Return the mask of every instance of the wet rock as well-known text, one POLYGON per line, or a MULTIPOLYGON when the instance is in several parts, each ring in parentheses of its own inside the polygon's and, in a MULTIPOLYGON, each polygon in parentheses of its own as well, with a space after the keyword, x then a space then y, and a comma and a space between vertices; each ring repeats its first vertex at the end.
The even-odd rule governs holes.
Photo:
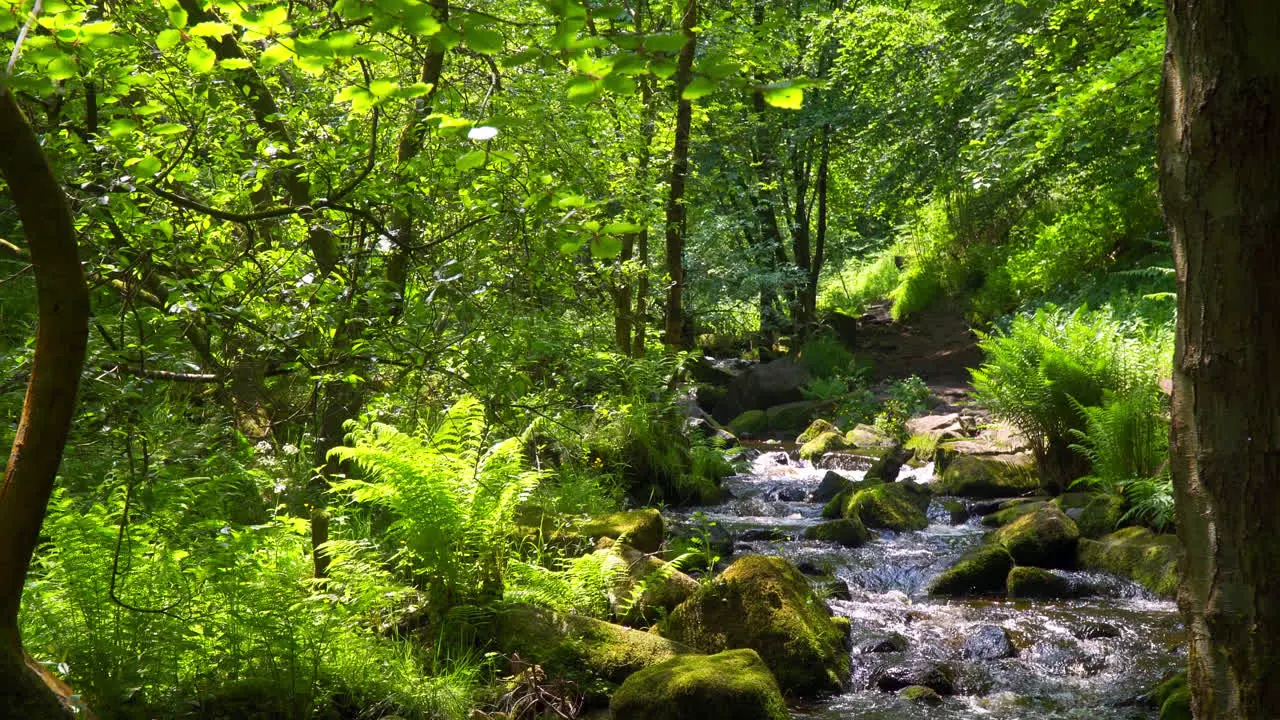
POLYGON ((935 486, 935 493, 982 499, 1019 496, 1037 492, 1040 484, 1036 472, 1034 459, 1030 454, 1002 455, 956 455, 952 444, 940 445, 935 455, 935 464, 940 474, 935 486))
POLYGON ((785 720, 790 718, 777 683, 758 653, 748 648, 706 656, 686 655, 646 668, 626 679, 610 701, 610 716, 615 720, 785 720))
POLYGON ((1090 622, 1074 630, 1073 634, 1077 639, 1084 640, 1113 639, 1121 637, 1122 633, 1119 628, 1111 624, 1098 622, 1099 623, 1090 622))
POLYGON ((1054 505, 1046 505, 1029 514, 1023 516, 994 533, 993 541, 1005 546, 1017 564, 1046 568, 1072 568, 1075 564, 1076 547, 1079 540, 1079 532, 1074 522, 1054 505))
POLYGON ((809 495, 809 502, 826 503, 846 489, 852 486, 852 482, 839 473, 829 470, 824 476, 818 487, 809 495))
POLYGON ((1096 539, 1100 538, 1116 530, 1125 511, 1125 499, 1119 495, 1102 493, 1091 494, 1083 493, 1072 493, 1060 497, 1055 501, 1076 523, 1082 537, 1096 539))
POLYGON ((760 410, 781 404, 802 401, 803 397, 800 390, 810 379, 810 373, 804 365, 790 358, 782 358, 753 366, 731 381, 722 400, 716 405, 715 416, 718 421, 725 422, 750 410, 760 410))
POLYGON ((852 600, 852 594, 848 582, 839 578, 832 578, 814 584, 819 593, 829 599, 833 600, 848 601, 852 600))
POLYGON ((988 545, 976 549, 966 554, 951 568, 940 575, 934 580, 929 589, 929 594, 951 596, 978 595, 1000 593, 1004 592, 1007 575, 1014 565, 1013 557, 1000 545, 988 545))
POLYGON ((794 486, 786 486, 775 489, 771 494, 776 501, 783 502, 800 502, 805 500, 806 494, 802 488, 794 486))
POLYGON ((874 459, 866 455, 846 452, 829 452, 815 462, 814 466, 820 469, 851 471, 865 470, 874 459))
POLYGON ((868 531, 860 519, 853 517, 829 521, 805 529, 804 539, 838 543, 842 547, 856 548, 866 543, 868 539, 868 531))
POLYGON ((983 516, 981 524, 988 527, 1002 527, 1011 523, 1024 515, 1034 512, 1048 504, 1047 500, 1022 500, 1002 504, 1001 509, 983 516))
POLYGON ((758 437, 767 431, 767 417, 765 411, 758 410, 749 410, 732 417, 728 422, 728 429, 736 435, 747 437, 758 437))
POLYGON ((741 531, 736 538, 742 542, 781 541, 789 539, 789 535, 781 529, 772 527, 764 528, 752 528, 741 531))
POLYGON ((909 642, 905 636, 896 633, 882 636, 873 636, 865 639, 858 644, 857 651, 863 654, 870 654, 904 652, 908 648, 909 642))
POLYGON ((726 449, 737 447, 739 443, 738 438, 730 432, 713 424, 713 422, 705 418, 689 417, 685 423, 685 435, 691 439, 695 437, 710 440, 726 449))
POLYGON ((858 424, 845 435, 845 442, 851 447, 862 449, 879 449, 890 448, 898 444, 894 439, 872 425, 858 424))
POLYGON ((914 685, 905 688, 899 693, 900 697, 910 702, 931 707, 936 707, 942 705, 944 701, 941 695, 929 687, 914 685))
POLYGON ((1017 652, 1013 645, 1008 633, 1004 628, 994 625, 985 625, 980 627, 965 640, 962 649, 962 653, 965 658, 983 661, 996 660, 1016 656, 1017 652))
POLYGON ((886 692, 896 692, 911 686, 922 686, 928 688, 941 695, 955 695, 955 669, 948 664, 923 661, 900 665, 883 667, 876 670, 871 676, 871 686, 886 692))
POLYGON ((911 457, 911 453, 899 444, 894 446, 878 459, 873 462, 864 475, 866 480, 876 480, 884 482, 895 482, 902 468, 911 457))
POLYGON ((1053 600, 1077 597, 1081 594, 1079 588, 1070 580, 1043 568, 1019 566, 1010 571, 1007 580, 1008 597, 1012 599, 1026 599, 1053 600))
POLYGON ((647 623, 659 615, 670 611, 693 594, 699 587, 697 581, 683 572, 666 567, 667 562, 641 552, 623 543, 611 543, 611 545, 594 553, 601 561, 605 575, 610 579, 608 594, 612 610, 623 624, 634 626, 647 623), (632 596, 642 583, 644 592, 632 603, 632 596), (626 612, 622 613, 623 605, 629 606, 626 612))
POLYGON ((676 608, 659 627, 663 635, 708 653, 738 648, 754 648, 774 673, 783 692, 804 696, 839 690, 850 669, 845 630, 834 622, 826 605, 815 596, 806 578, 783 558, 748 556, 736 561, 711 583, 703 586, 688 600, 676 608))
POLYGON ((1190 695, 1186 672, 1180 671, 1165 678, 1161 683, 1151 694, 1151 699, 1159 710, 1159 720, 1191 720, 1192 716, 1190 709, 1190 695))
POLYGON ((832 571, 831 563, 812 559, 799 560, 795 565, 796 569, 804 575, 809 576, 821 576, 830 575, 832 571))
POLYGON ((591 518, 580 523, 576 529, 583 535, 595 539, 602 537, 607 537, 615 540, 625 534, 628 544, 640 551, 647 553, 657 552, 664 538, 664 527, 662 515, 655 509, 618 512, 591 518))
POLYGON ((1131 527, 1119 530, 1095 541, 1087 539, 1080 541, 1076 559, 1079 566, 1084 569, 1104 571, 1130 579, 1157 595, 1166 598, 1173 598, 1177 585, 1177 566, 1182 551, 1176 536, 1167 534, 1156 534, 1145 528, 1131 527))

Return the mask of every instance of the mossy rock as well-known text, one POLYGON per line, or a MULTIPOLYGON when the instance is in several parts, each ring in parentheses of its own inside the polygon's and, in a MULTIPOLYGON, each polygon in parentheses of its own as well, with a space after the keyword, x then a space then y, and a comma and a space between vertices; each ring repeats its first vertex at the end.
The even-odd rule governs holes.
POLYGON ((932 689, 924 686, 917 685, 913 685, 905 688, 899 692, 899 696, 910 702, 931 707, 936 707, 942 705, 943 701, 942 696, 932 689))
POLYGON ((693 652, 691 648, 653 633, 636 630, 579 615, 563 615, 535 607, 516 605, 504 609, 495 615, 492 630, 492 639, 495 649, 507 655, 517 654, 524 660, 541 665, 550 677, 566 677, 587 685, 596 679, 618 684, 632 673, 682 654, 693 652))
POLYGON ((1071 598, 1077 594, 1073 584, 1068 580, 1048 570, 1035 567, 1019 566, 1012 569, 1008 574, 1006 583, 1008 598, 1016 599, 1053 600, 1071 598))
POLYGON ((835 404, 830 401, 801 401, 772 406, 766 410, 766 427, 769 431, 781 433, 792 433, 800 431, 811 423, 817 415, 831 412, 835 404))
POLYGON ((985 545, 971 551, 960 558, 955 565, 937 577, 930 586, 928 594, 948 596, 986 595, 1004 592, 1007 576, 1014 566, 1014 559, 1002 545, 985 545))
POLYGON ((839 433, 838 428, 828 421, 821 419, 813 421, 804 432, 801 433, 796 439, 797 444, 802 445, 826 433, 839 433))
POLYGON ((850 659, 844 647, 845 635, 832 619, 827 606, 816 597, 805 577, 784 559, 752 555, 737 560, 710 584, 702 586, 694 596, 676 608, 659 627, 664 635, 709 654, 731 649, 748 648, 756 650, 774 673, 783 692, 804 696, 839 690, 850 669, 850 659))
POLYGON ((693 594, 698 588, 698 582, 683 572, 667 567, 668 563, 652 555, 643 553, 625 544, 618 544, 596 551, 595 555, 601 558, 603 568, 610 580, 608 595, 612 609, 624 624, 635 626, 640 625, 670 611, 693 594), (636 589, 643 582, 643 591, 638 599, 631 601, 636 589), (624 605, 629 605, 625 613, 621 612, 624 605))
POLYGON ((1176 536, 1168 534, 1156 534, 1145 528, 1131 527, 1119 530, 1097 540, 1084 539, 1079 542, 1076 558, 1078 566, 1083 569, 1108 572, 1132 580, 1158 596, 1165 598, 1173 598, 1177 588, 1177 567, 1182 550, 1176 536))
POLYGON ((1125 499, 1119 495, 1105 493, 1087 494, 1082 498, 1076 493, 1061 496, 1055 500, 1069 517, 1075 521, 1082 537, 1096 539, 1106 535, 1116 530, 1125 511, 1125 499))
POLYGON ((929 525, 925 512, 929 499, 927 492, 923 493, 915 492, 905 483, 886 483, 853 492, 849 497, 843 509, 843 517, 858 517, 867 528, 887 529, 900 532, 905 531, 923 530, 929 525))
POLYGON ((757 436, 767 431, 768 427, 767 417, 764 410, 748 410, 733 418, 728 425, 730 431, 734 434, 740 436, 757 436))
POLYGON ((901 469, 911 458, 911 453, 901 445, 896 445, 886 450, 882 456, 873 461, 865 474, 865 479, 892 483, 896 481, 901 469))
POLYGON ((658 552, 664 537, 663 518, 657 509, 648 508, 639 510, 618 512, 590 518, 578 524, 578 532, 593 539, 606 537, 616 540, 625 533, 629 546, 646 553, 658 552))
POLYGON ((1002 527, 1009 524, 1023 516, 1037 511, 1046 505, 1048 501, 1033 501, 1016 503, 1005 506, 993 513, 983 516, 981 524, 988 527, 1002 527))
POLYGON ((856 548, 866 543, 868 539, 868 533, 866 527, 857 516, 833 520, 807 528, 804 534, 804 539, 833 542, 845 547, 856 548))
POLYGON ((799 454, 802 459, 815 462, 828 452, 845 449, 848 447, 845 442, 844 438, 839 432, 826 432, 808 441, 801 447, 799 454))
POLYGON ((1036 473, 1034 461, 1029 455, 959 455, 949 463, 934 486, 935 493, 979 499, 986 499, 1027 495, 1039 490, 1040 483, 1036 473))
POLYGON ((615 693, 610 703, 610 716, 616 720, 787 720, 789 715, 777 683, 758 653, 750 649, 737 649, 711 655, 686 655, 646 668, 629 677, 615 693))
POLYGON ((995 533, 992 539, 1006 548, 1017 564, 1046 568, 1072 568, 1075 564, 1076 547, 1079 540, 1079 532, 1074 522, 1055 505, 1047 504, 1034 512, 1024 515, 995 533))
POLYGON ((1190 708, 1190 692, 1185 671, 1180 671, 1167 678, 1152 692, 1151 697, 1155 704, 1159 709, 1159 720, 1191 720, 1192 716, 1190 708))
POLYGON ((898 444, 896 440, 872 425, 858 424, 845 435, 845 441, 849 447, 861 449, 881 449, 890 448, 898 444))

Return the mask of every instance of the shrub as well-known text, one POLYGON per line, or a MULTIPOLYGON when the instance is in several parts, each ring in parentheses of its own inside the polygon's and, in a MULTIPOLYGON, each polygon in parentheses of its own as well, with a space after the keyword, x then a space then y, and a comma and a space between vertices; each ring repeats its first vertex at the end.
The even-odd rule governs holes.
POLYGON ((916 376, 897 381, 889 388, 888 396, 876 418, 876 426, 888 436, 899 441, 905 441, 907 437, 905 426, 908 420, 925 409, 930 390, 925 381, 916 376))
POLYGON ((1150 352, 1107 315, 1080 310, 1067 314, 1050 305, 1032 315, 1016 317, 1007 332, 981 336, 980 346, 986 355, 982 368, 972 371, 976 397, 995 414, 1009 421, 1027 436, 1033 447, 1044 484, 1051 490, 1060 491, 1072 480, 1088 473, 1087 459, 1070 448, 1074 431, 1083 431, 1087 421, 1081 407, 1100 405, 1107 390, 1121 395, 1155 383, 1155 366, 1150 352))
POLYGON ((854 316, 861 314, 871 303, 888 296, 899 283, 901 272, 897 264, 895 248, 890 247, 868 258, 856 258, 848 260, 837 274, 823 283, 817 303, 821 308, 839 311, 854 316))
POLYGON ((845 380, 839 377, 820 377, 812 380, 800 389, 802 394, 808 400, 825 400, 842 396, 848 392, 848 385, 845 380))
POLYGON ((1169 424, 1164 397, 1154 385, 1139 385, 1123 396, 1107 391, 1100 406, 1078 408, 1085 418, 1086 430, 1071 430, 1079 442, 1071 447, 1091 460, 1091 474, 1077 482, 1111 493, 1120 492, 1127 483, 1154 477, 1168 458, 1169 440, 1169 424))
POLYGON ((851 368, 854 362, 854 357, 837 338, 827 336, 820 336, 805 343, 799 354, 800 361, 804 364, 815 378, 828 378, 847 373, 851 368))

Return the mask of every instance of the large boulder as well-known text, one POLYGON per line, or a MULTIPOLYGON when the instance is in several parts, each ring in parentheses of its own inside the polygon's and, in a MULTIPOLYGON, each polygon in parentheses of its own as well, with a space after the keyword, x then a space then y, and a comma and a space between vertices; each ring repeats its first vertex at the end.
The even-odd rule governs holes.
POLYGON ((868 533, 865 525, 855 516, 826 522, 807 528, 804 534, 804 539, 833 542, 845 547, 856 548, 866 543, 868 539, 868 533))
POLYGON ((746 556, 735 562, 710 584, 702 586, 695 595, 676 608, 660 626, 663 635, 709 654, 736 648, 755 649, 773 671, 782 689, 789 694, 806 695, 837 691, 849 673, 849 657, 844 647, 845 633, 833 620, 827 607, 815 596, 806 578, 784 559, 774 557, 746 556))
POLYGON ((844 436, 837 432, 824 432, 809 440, 800 448, 799 454, 802 459, 814 462, 829 452, 848 448, 844 436))
POLYGON ((733 434, 749 437, 761 435, 768 431, 767 415, 763 409, 754 409, 742 412, 727 423, 729 428, 733 434))
POLYGON ((858 517, 867 528, 885 529, 899 532, 921 530, 929 526, 925 510, 929 502, 928 491, 921 492, 913 490, 916 486, 905 483, 884 483, 856 491, 849 496, 842 513, 844 517, 858 517))
POLYGON ((1048 504, 1031 513, 1023 516, 997 531, 992 539, 1006 548, 1017 564, 1045 568, 1072 568, 1075 564, 1076 547, 1079 540, 1079 533, 1075 523, 1062 512, 1056 505, 1048 504))
POLYGON ((1066 578, 1051 571, 1036 567, 1020 566, 1012 569, 1007 578, 1007 594, 1010 599, 1022 599, 1049 600, 1066 599, 1078 596, 1080 592, 1076 585, 1066 578))
POLYGON ((1176 535, 1156 534, 1145 528, 1130 527, 1122 529, 1096 540, 1083 539, 1079 543, 1076 560, 1081 569, 1103 571, 1133 580, 1154 594, 1166 598, 1173 598, 1177 587, 1177 567, 1182 551, 1176 535))
POLYGON ((1006 579, 1014 564, 1013 558, 1002 545, 987 545, 975 549, 964 555, 949 569, 937 577, 930 586, 929 591, 930 595, 956 596, 977 595, 988 595, 1004 592, 1006 579))
POLYGON ((713 414, 719 422, 724 423, 749 410, 757 409, 762 410, 773 406, 804 400, 800 389, 810 381, 810 373, 804 365, 791 358, 780 358, 773 361, 753 366, 731 381, 724 396, 717 405, 713 414))
POLYGON ((941 440, 946 439, 960 438, 965 436, 965 431, 961 424, 959 413, 951 413, 947 414, 930 415, 911 418, 905 422, 905 431, 912 436, 927 436, 941 440))
MULTIPOLYGON (((858 424, 846 434, 845 441, 849 446, 863 450, 881 450, 894 447, 899 442, 873 425, 858 424)), ((879 455, 879 452, 873 454, 879 455)))
MULTIPOLYGON (((1024 453, 1011 455, 974 455, 962 454, 949 459, 934 485, 936 494, 950 495, 982 499, 1027 495, 1036 492, 1040 485, 1033 456, 1024 453)), ((944 456, 946 446, 939 446, 937 457, 944 456)), ((943 467, 939 459, 935 466, 943 467)))
POLYGON ((819 485, 809 496, 808 501, 818 503, 826 503, 851 486, 852 482, 840 473, 833 471, 828 471, 823 477, 819 485))
POLYGON ((758 654, 752 649, 738 649, 711 655, 684 655, 642 670, 628 678, 611 698, 610 715, 615 720, 787 720, 789 715, 776 681, 758 654))
POLYGON ((1115 531, 1118 527, 1125 511, 1125 500, 1122 496, 1112 493, 1067 493, 1054 500, 1065 513, 1075 521, 1082 537, 1096 539, 1115 531))
POLYGON ((999 528, 1007 525, 1028 514, 1033 513, 1044 507, 1049 502, 1045 499, 1027 498, 1008 501, 1001 504, 999 509, 982 517, 981 524, 985 526, 999 528))
POLYGON ((691 648, 656 634, 628 628, 579 615, 564 615, 534 607, 517 605, 506 608, 495 615, 491 628, 493 648, 507 655, 519 655, 523 660, 541 665, 549 676, 567 678, 586 684, 601 680, 611 683, 619 683, 634 672, 684 653, 692 652, 691 648))
POLYGON ((664 532, 663 518, 658 510, 650 508, 639 510, 618 512, 586 519, 578 524, 578 532, 594 539, 605 537, 616 540, 625 534, 627 543, 632 547, 646 553, 657 552, 663 540, 664 532))
POLYGON ((839 433, 839 429, 834 425, 828 421, 823 419, 816 419, 796 439, 797 444, 802 445, 826 433, 839 433))
POLYGON ((766 426, 769 431, 781 435, 798 432, 810 424, 817 416, 830 413, 834 408, 834 403, 829 400, 808 400, 772 406, 766 409, 766 426))

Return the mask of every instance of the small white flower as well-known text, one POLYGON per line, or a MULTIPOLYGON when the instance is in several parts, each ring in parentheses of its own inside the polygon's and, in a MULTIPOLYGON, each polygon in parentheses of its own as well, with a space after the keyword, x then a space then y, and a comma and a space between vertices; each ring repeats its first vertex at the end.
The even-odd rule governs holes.
POLYGON ((295 445, 290 443, 284 445, 281 449, 284 454, 290 456, 295 455, 299 452, 299 448, 295 445))
POLYGON ((468 133, 468 139, 475 141, 487 141, 495 138, 498 134, 498 129, 491 126, 479 126, 471 129, 468 133))
POLYGON ((313 273, 308 273, 301 277, 300 284, 310 285, 313 282, 315 277, 313 273))

